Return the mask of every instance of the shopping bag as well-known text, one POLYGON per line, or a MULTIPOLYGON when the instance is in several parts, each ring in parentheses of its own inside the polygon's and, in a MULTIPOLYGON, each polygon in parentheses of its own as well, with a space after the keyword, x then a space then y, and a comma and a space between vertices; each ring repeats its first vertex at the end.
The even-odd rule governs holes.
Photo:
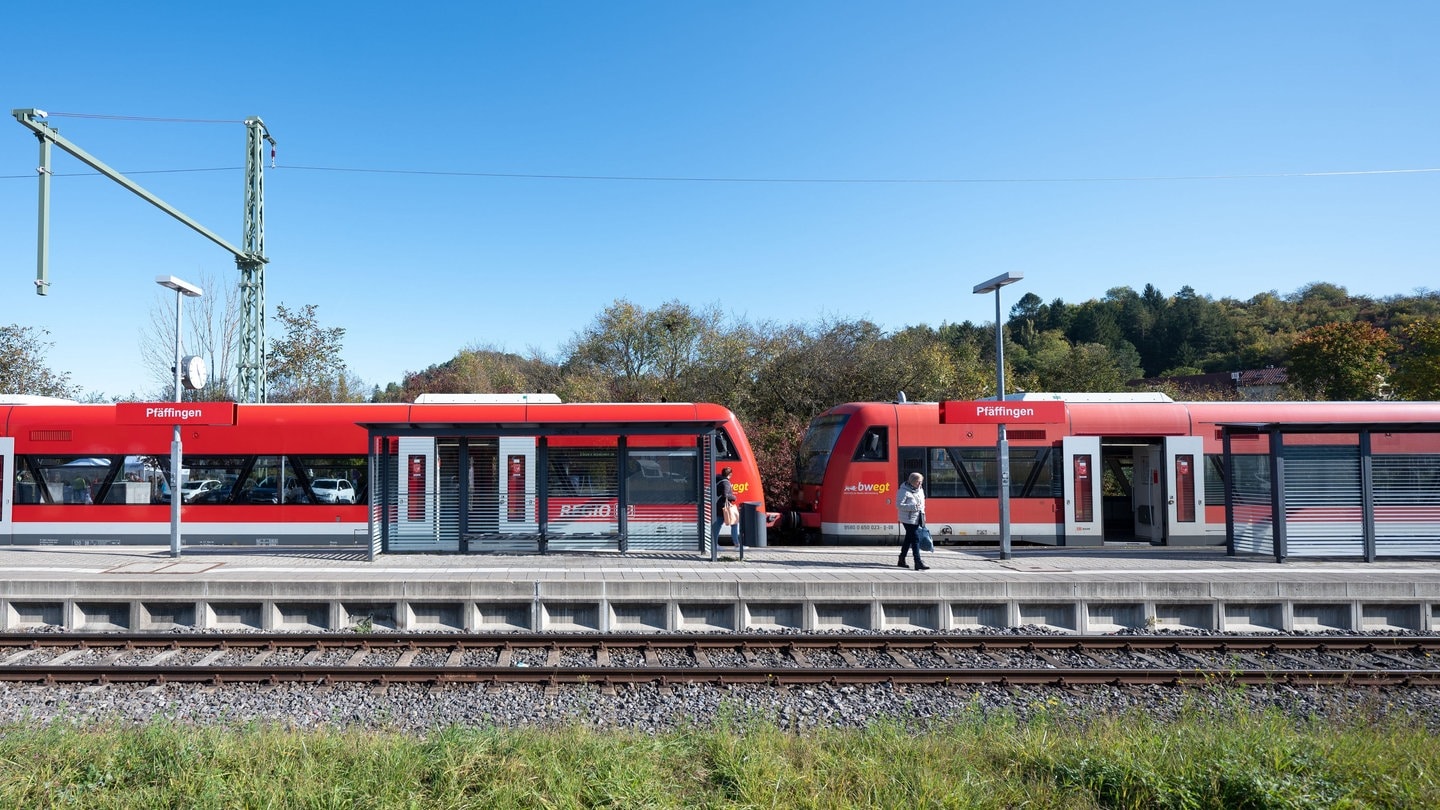
POLYGON ((733 503, 725 503, 722 507, 722 516, 723 524, 727 526, 732 526, 738 524, 739 520, 739 511, 737 506, 733 503))
POLYGON ((929 552, 934 550, 934 545, 931 533, 928 528, 921 526, 916 529, 916 540, 918 547, 921 551, 929 552))

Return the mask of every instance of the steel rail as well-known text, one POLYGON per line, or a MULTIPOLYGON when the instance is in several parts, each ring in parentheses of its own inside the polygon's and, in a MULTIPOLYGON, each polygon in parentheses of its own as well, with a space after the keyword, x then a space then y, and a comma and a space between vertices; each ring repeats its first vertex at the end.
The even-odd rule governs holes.
POLYGON ((220 686, 230 684, 295 684, 328 685, 347 683, 379 685, 414 684, 435 685, 528 683, 548 686, 646 684, 669 686, 695 684, 844 685, 865 684, 1039 686, 1069 687, 1106 685, 1118 687, 1152 685, 1179 687, 1246 684, 1255 685, 1382 687, 1440 687, 1440 670, 1229 669, 999 668, 914 668, 620 667, 573 667, 325 666, 301 665, 286 667, 246 666, 126 666, 82 665, 72 666, 5 666, 0 672, 2 680, 49 684, 194 684, 220 686))

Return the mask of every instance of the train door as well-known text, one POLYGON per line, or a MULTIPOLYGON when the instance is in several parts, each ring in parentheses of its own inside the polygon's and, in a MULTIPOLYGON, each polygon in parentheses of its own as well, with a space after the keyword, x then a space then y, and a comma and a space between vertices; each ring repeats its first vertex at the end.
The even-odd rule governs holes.
POLYGON ((1194 544, 1207 542, 1204 503, 1204 451, 1202 438, 1194 436, 1175 436, 1164 438, 1165 473, 1162 477, 1166 483, 1166 543, 1171 544, 1194 544))
POLYGON ((389 551, 458 551, 458 542, 454 539, 442 540, 438 530, 439 488, 435 440, 423 437, 399 437, 398 442, 398 470, 399 474, 395 526, 389 541, 389 551))
POLYGON ((1096 543, 1103 539, 1102 478, 1100 444, 1100 437, 1081 437, 1067 436, 1062 439, 1064 474, 1063 494, 1064 498, 1065 545, 1084 545, 1096 543))
POLYGON ((1135 447, 1132 456, 1133 472, 1131 484, 1131 506, 1133 533, 1136 538, 1158 544, 1163 542, 1165 534, 1165 514, 1164 493, 1166 488, 1161 479, 1164 465, 1161 445, 1157 444, 1135 447))
POLYGON ((498 508, 500 530, 502 534, 531 534, 539 531, 536 510, 536 500, 537 494, 535 461, 536 441, 533 437, 501 437, 498 443, 498 451, 501 475, 498 508))
POLYGON ((0 544, 11 544, 13 535, 12 510, 14 498, 14 485, 16 477, 14 470, 14 438, 4 436, 0 441, 0 544))

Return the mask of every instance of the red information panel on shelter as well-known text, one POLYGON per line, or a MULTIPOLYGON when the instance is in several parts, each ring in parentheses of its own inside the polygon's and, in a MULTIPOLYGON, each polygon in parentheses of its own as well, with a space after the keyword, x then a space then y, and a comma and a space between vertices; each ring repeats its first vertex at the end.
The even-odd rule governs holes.
POLYGON ((1066 422, 1066 403, 1059 401, 942 401, 940 405, 940 423, 945 424, 1053 424, 1066 422))
POLYGON ((236 404, 232 402, 221 402, 206 401, 185 403, 116 403, 116 423, 122 425, 148 425, 152 424, 175 425, 214 425, 233 426, 236 421, 236 404))

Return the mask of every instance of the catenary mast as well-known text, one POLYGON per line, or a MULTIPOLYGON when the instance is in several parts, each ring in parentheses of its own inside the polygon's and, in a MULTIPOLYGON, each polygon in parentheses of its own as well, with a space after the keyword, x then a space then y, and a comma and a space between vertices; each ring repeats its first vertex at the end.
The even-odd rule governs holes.
POLYGON ((241 322, 236 399, 246 402, 265 403, 267 395, 264 329, 265 319, 264 267, 268 260, 264 255, 263 142, 271 144, 273 161, 275 141, 259 117, 245 119, 247 135, 243 237, 243 247, 237 248, 62 136, 46 122, 47 112, 31 108, 11 111, 17 121, 34 132, 40 141, 39 190, 39 213, 36 291, 42 296, 48 293, 48 258, 51 143, 58 146, 92 168, 118 183, 228 251, 235 257, 240 274, 241 322))

